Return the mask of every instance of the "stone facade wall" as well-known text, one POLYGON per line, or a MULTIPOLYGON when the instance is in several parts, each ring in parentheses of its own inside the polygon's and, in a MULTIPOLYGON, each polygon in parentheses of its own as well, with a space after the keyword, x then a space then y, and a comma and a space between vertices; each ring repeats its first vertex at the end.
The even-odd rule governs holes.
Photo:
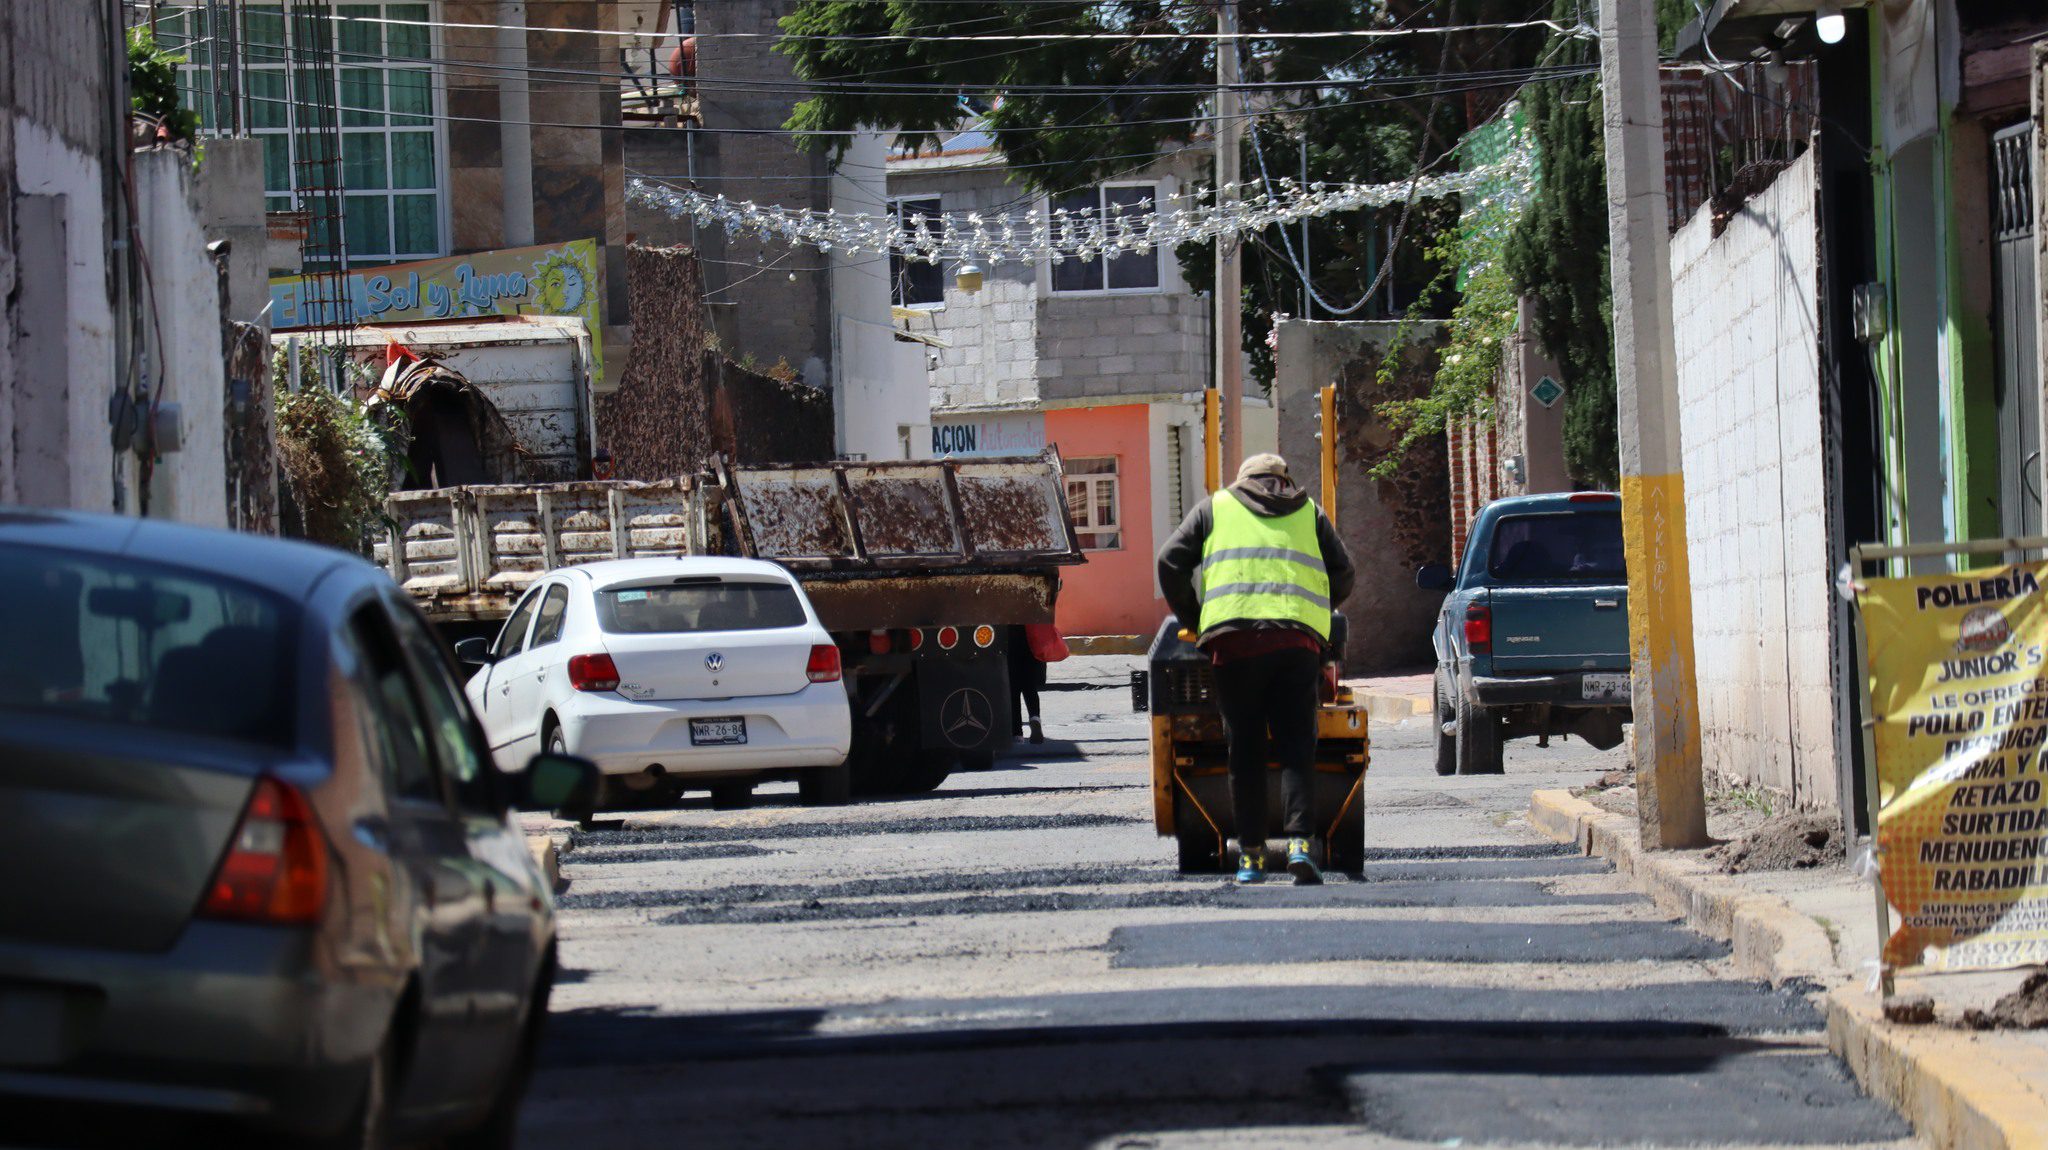
POLYGON ((1058 399, 1190 391, 1205 387, 1211 361, 1209 300, 1185 291, 1140 294, 1050 295, 1037 301, 1039 370, 1043 398, 1058 399))
POLYGON ((1414 445, 1392 480, 1374 479, 1368 471, 1388 455, 1397 438, 1376 411, 1386 401, 1423 395, 1430 385, 1440 333, 1434 330, 1411 332, 1391 381, 1381 384, 1378 371, 1402 324, 1397 321, 1286 321, 1279 324, 1274 397, 1278 407, 1279 449, 1299 481, 1327 509, 1331 501, 1321 487, 1318 467, 1319 389, 1330 382, 1338 385, 1338 484, 1333 521, 1358 571, 1356 589, 1343 606, 1351 624, 1345 671, 1357 675, 1423 667, 1432 661, 1430 634, 1442 597, 1415 587, 1414 568, 1447 555, 1449 511, 1448 455, 1441 440, 1414 445))
POLYGON ((1702 746, 1707 771, 1723 782, 1766 786, 1806 809, 1837 805, 1836 646, 1833 569, 1838 548, 1831 538, 1819 357, 1816 179, 1810 151, 1729 219, 1718 239, 1705 212, 1674 235, 1671 254, 1702 746))

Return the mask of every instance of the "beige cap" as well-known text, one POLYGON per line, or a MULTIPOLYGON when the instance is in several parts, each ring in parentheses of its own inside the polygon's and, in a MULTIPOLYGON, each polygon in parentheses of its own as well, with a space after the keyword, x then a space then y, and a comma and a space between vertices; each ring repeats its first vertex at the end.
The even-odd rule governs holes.
POLYGON ((1236 479, 1240 481, 1257 476, 1275 476, 1291 482, 1287 463, 1281 456, 1271 453, 1259 453, 1246 458, 1240 467, 1236 479))

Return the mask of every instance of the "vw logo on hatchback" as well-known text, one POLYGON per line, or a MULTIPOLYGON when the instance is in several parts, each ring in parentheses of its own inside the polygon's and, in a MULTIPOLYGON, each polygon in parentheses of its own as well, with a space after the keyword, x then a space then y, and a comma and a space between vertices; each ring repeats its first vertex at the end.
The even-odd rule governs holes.
POLYGON ((724 658, 721 653, 713 652, 705 657, 704 663, 708 671, 715 674, 722 670, 724 663, 724 658))

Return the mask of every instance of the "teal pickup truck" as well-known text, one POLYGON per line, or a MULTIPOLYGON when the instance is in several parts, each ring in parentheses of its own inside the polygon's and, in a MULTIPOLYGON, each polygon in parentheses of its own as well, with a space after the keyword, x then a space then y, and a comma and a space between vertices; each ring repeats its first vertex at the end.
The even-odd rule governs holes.
POLYGON ((1577 735, 1601 750, 1617 745, 1632 714, 1626 576, 1619 496, 1608 492, 1516 496, 1491 503, 1475 519, 1464 557, 1456 571, 1440 563, 1418 569, 1418 587, 1448 592, 1433 635, 1435 654, 1436 769, 1439 775, 1501 774, 1505 739, 1530 736, 1577 735))

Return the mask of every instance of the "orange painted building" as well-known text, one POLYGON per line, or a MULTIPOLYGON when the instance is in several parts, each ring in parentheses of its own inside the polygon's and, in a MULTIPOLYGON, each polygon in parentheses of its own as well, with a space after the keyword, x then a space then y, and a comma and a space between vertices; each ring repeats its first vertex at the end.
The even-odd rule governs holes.
POLYGON ((1103 407, 1058 409, 1045 412, 1046 438, 1058 448, 1067 469, 1069 505, 1088 563, 1065 570, 1056 615, 1058 628, 1066 635, 1153 635, 1167 609, 1156 588, 1153 558, 1165 535, 1155 531, 1154 498, 1169 493, 1155 490, 1152 405, 1140 403, 1103 407))

